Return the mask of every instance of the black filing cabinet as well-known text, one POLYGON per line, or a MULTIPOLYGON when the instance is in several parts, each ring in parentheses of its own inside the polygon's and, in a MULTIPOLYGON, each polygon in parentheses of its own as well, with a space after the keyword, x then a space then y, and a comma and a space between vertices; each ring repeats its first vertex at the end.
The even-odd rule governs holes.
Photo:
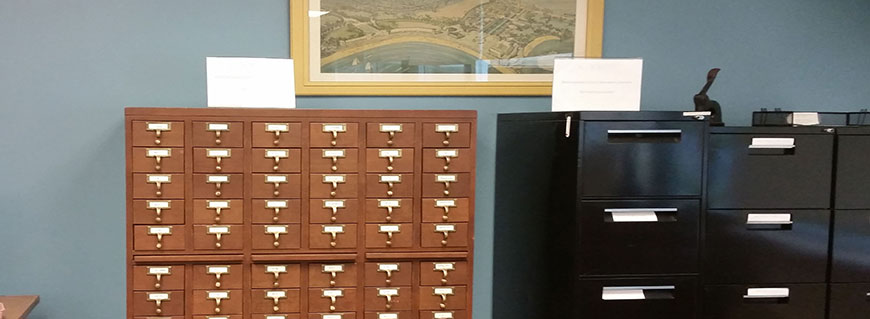
POLYGON ((494 318, 506 319, 558 317, 563 318, 696 318, 699 308, 699 268, 701 221, 704 211, 706 149, 709 126, 704 117, 680 112, 576 112, 566 113, 504 114, 499 116, 496 170, 494 289, 494 318))

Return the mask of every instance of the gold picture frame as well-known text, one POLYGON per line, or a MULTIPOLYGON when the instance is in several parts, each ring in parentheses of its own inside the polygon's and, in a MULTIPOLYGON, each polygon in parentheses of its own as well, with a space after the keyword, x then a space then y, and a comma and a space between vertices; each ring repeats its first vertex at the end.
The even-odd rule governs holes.
MULTIPOLYGON (((320 10, 319 5, 323 0, 290 0, 291 55, 296 65, 296 93, 300 95, 367 96, 372 95, 395 96, 541 96, 550 95, 552 91, 552 73, 528 74, 499 74, 495 75, 466 73, 434 74, 348 73, 322 73, 320 57, 320 16, 329 12, 320 10), (311 31, 316 28, 318 32, 312 35, 311 31)), ((574 39, 574 57, 601 57, 603 34, 604 0, 576 0, 577 4, 574 39)), ((360 48, 358 51, 348 50, 354 54, 362 52, 360 48)), ((392 30, 389 30, 387 38, 392 36, 392 30)), ((489 1, 477 0, 483 3, 489 1)))

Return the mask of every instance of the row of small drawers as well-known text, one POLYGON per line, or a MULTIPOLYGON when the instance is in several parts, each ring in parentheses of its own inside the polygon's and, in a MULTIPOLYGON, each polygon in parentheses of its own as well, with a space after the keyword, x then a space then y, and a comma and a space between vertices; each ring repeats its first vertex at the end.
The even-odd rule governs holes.
MULTIPOLYGON (((408 311, 394 312, 366 312, 362 319, 464 319, 469 318, 466 310, 458 311, 419 311, 419 317, 414 317, 412 313, 408 311)), ((252 319, 299 319, 303 318, 314 319, 356 319, 356 314, 352 312, 347 313, 310 313, 307 317, 299 314, 282 314, 278 315, 270 314, 255 314, 250 317, 252 319)), ((194 319, 243 319, 243 315, 205 315, 203 316, 193 316, 194 319)), ((185 317, 179 316, 163 316, 159 317, 134 317, 134 319, 182 319, 185 317)))
MULTIPOLYGON (((133 174, 133 199, 159 198, 184 198, 184 174, 133 174)), ((193 198, 242 198, 244 186, 242 174, 193 174, 193 198)), ((309 183, 310 198, 354 198, 358 196, 359 174, 312 174, 309 183)), ((301 198, 301 174, 253 174, 253 198, 301 198)), ((470 173, 440 174, 427 174, 423 175, 423 197, 468 197, 472 193, 470 173)), ((365 176, 367 197, 413 197, 414 174, 368 174, 365 176)))
MULTIPOLYGON (((147 148, 137 147, 132 150, 133 172, 141 173, 184 172, 184 148, 147 148)), ((199 173, 241 173, 244 169, 244 148, 194 148, 193 171, 199 173)), ((335 172, 342 173, 357 172, 359 168, 359 149, 310 149, 309 154, 310 171, 316 173, 328 173, 335 172)), ((365 167, 367 172, 414 172, 414 148, 371 148, 365 150, 366 160, 365 167)), ((301 172, 301 149, 258 149, 253 149, 251 168, 253 172, 266 173, 270 172, 291 173, 301 172)), ((423 172, 470 172, 473 167, 473 155, 469 149, 444 149, 428 148, 423 150, 423 172)))
MULTIPOLYGON (((301 249, 301 225, 296 224, 239 226, 237 225, 194 225, 193 250, 242 250, 244 244, 243 227, 251 227, 251 242, 254 250, 301 249)), ((183 250, 187 249, 185 235, 177 230, 181 226, 134 226, 134 251, 164 251, 183 250)), ((461 248, 468 247, 469 227, 467 223, 423 223, 420 238, 419 247, 428 248, 461 248)), ((308 224, 309 240, 309 249, 357 248, 357 224, 308 224)), ((416 245, 412 232, 412 224, 366 224, 365 229, 365 246, 369 248, 410 248, 416 245)))
MULTIPOLYGON (((132 121, 132 146, 163 146, 168 147, 184 145, 184 126, 182 122, 132 121)), ((242 122, 196 122, 192 123, 194 146, 239 147, 243 146, 244 132, 242 122)), ((251 134, 254 147, 298 147, 302 145, 302 123, 275 122, 271 123, 255 122, 251 134)), ((353 147, 359 145, 359 123, 310 123, 309 144, 313 147, 353 147)), ((368 123, 366 134, 366 147, 408 147, 415 146, 415 123, 368 123)), ((424 147, 469 147, 471 139, 471 123, 424 123, 422 142, 424 147)))

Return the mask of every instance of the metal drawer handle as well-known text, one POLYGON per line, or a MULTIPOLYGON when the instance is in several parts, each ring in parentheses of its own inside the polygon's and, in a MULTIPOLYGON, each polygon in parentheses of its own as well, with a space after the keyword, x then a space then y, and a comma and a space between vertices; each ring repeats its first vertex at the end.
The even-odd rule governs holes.
POLYGON ((636 300, 659 299, 663 298, 650 298, 646 296, 646 292, 659 291, 666 291, 670 292, 668 299, 673 299, 673 292, 676 287, 674 286, 636 286, 632 287, 602 287, 602 300, 636 300))
POLYGON ((790 288, 748 288, 746 294, 742 297, 745 299, 780 299, 789 298, 790 294, 790 288))
POLYGON ((749 149, 795 149, 795 138, 753 138, 752 143, 749 147, 749 149))
POLYGON ((663 129, 659 130, 607 130, 608 134, 681 134, 683 130, 677 129, 663 129))
POLYGON ((613 222, 619 223, 622 222, 652 222, 673 221, 668 219, 662 220, 656 213, 672 213, 674 214, 678 212, 678 208, 631 208, 629 209, 605 209, 604 212, 610 214, 613 222))
POLYGON ((748 214, 746 224, 749 225, 793 225, 792 214, 748 214))

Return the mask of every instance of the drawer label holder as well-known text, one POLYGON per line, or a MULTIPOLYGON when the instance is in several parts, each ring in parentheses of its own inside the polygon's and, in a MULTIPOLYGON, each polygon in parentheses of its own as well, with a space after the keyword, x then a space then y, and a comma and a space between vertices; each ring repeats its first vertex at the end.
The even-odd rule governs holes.
POLYGON ((274 236, 273 247, 277 249, 280 245, 280 235, 288 233, 288 226, 284 225, 268 225, 264 226, 266 234, 274 236))
POLYGON ((271 291, 266 291, 265 296, 266 299, 272 299, 273 303, 273 311, 275 312, 279 312, 280 310, 279 305, 280 299, 284 299, 288 297, 287 296, 286 291, 282 290, 273 290, 271 291))
POLYGON ((340 264, 326 264, 322 265, 321 272, 330 274, 330 287, 334 287, 336 284, 336 278, 338 273, 344 273, 344 265, 340 264))

